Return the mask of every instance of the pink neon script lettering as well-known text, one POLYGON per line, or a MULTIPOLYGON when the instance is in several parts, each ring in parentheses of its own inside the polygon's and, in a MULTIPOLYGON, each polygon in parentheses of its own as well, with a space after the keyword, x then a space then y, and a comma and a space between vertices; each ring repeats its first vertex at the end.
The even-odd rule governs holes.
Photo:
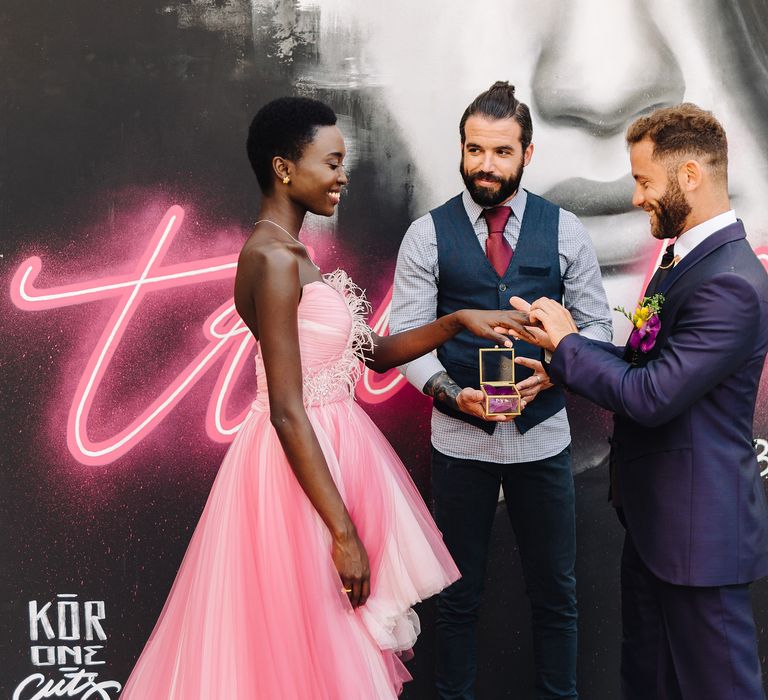
POLYGON ((220 440, 230 440, 237 427, 222 417, 222 405, 232 381, 233 367, 241 368, 241 349, 250 339, 247 329, 236 315, 231 301, 218 308, 205 322, 203 331, 209 342, 169 385, 154 402, 119 433, 98 443, 88 437, 88 417, 100 384, 131 320, 143 298, 149 292, 160 292, 184 285, 231 278, 236 267, 236 255, 165 266, 161 263, 183 221, 184 211, 175 205, 169 209, 157 227, 133 274, 107 277, 99 280, 51 288, 43 291, 35 290, 33 285, 43 265, 38 257, 24 262, 15 274, 11 286, 12 299, 20 309, 43 310, 115 297, 117 305, 88 361, 77 386, 68 417, 67 434, 68 448, 79 462, 94 465, 110 463, 128 452, 155 428, 222 354, 228 349, 230 363, 221 373, 217 382, 218 396, 212 398, 213 408, 209 407, 206 427, 210 436, 220 440))
MULTIPOLYGON (((206 432, 213 441, 230 442, 247 415, 247 410, 234 417, 226 417, 226 407, 239 374, 248 365, 256 342, 238 316, 231 299, 210 314, 202 329, 208 343, 151 404, 125 428, 110 438, 95 443, 88 436, 88 420, 95 396, 127 328, 145 295, 150 292, 162 292, 187 285, 234 278, 237 256, 233 255, 170 265, 161 264, 183 222, 184 210, 174 205, 166 213, 153 234, 144 253, 131 274, 114 276, 41 290, 33 286, 42 269, 42 261, 36 256, 21 263, 12 280, 10 293, 14 303, 23 310, 45 310, 115 298, 117 305, 89 358, 74 395, 67 423, 67 444, 74 457, 82 463, 92 465, 108 464, 123 456, 151 433, 216 362, 224 358, 208 405, 205 423, 206 432)), ((401 377, 390 374, 375 378, 366 371, 365 389, 360 394, 361 401, 383 402, 398 390, 401 377)), ((386 332, 391 291, 372 321, 380 333, 386 332)))

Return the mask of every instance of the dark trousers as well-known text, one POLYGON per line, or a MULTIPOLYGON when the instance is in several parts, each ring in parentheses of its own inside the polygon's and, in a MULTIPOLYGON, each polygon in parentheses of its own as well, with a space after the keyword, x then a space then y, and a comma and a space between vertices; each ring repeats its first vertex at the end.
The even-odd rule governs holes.
POLYGON ((748 584, 711 587, 678 586, 660 580, 644 565, 627 533, 622 557, 621 574, 623 635, 621 670, 623 700, 764 700, 755 629, 748 584))
POLYGON ((575 558, 575 499, 569 447, 549 459, 515 464, 500 464, 451 458, 433 449, 432 462, 432 487, 435 520, 463 577, 439 595, 437 607, 436 636, 436 684, 441 700, 473 700, 476 672, 476 625, 483 590, 491 529, 498 502, 499 486, 503 488, 507 509, 518 544, 527 593, 531 604, 537 696, 539 700, 578 698, 576 687, 577 618, 574 568, 575 558))

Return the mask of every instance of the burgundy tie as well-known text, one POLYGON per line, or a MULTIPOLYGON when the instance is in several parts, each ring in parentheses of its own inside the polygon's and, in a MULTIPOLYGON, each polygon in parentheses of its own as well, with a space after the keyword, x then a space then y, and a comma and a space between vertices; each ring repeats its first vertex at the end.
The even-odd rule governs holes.
POLYGON ((503 233, 508 220, 512 212, 511 208, 507 206, 497 206, 483 210, 483 216, 486 221, 489 233, 486 245, 486 253, 489 260, 499 277, 503 277, 513 256, 513 250, 504 237, 503 233))

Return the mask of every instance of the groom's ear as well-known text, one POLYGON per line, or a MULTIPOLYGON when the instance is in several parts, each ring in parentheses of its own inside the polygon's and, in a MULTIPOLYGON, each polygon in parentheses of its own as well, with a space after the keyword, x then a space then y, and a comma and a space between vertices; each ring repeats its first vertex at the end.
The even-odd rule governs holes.
POLYGON ((697 189, 701 186, 704 179, 704 168, 698 160, 694 159, 689 159, 680 164, 676 173, 680 189, 684 192, 690 192, 697 189))

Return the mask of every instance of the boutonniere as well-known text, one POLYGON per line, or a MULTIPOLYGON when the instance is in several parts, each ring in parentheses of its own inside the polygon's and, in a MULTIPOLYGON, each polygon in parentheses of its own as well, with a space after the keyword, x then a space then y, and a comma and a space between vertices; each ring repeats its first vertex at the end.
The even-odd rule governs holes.
POLYGON ((634 327, 628 339, 628 347, 635 352, 639 351, 645 353, 649 352, 654 346, 661 327, 659 315, 665 299, 663 294, 658 293, 650 297, 644 297, 640 302, 632 315, 622 307, 615 307, 615 311, 620 312, 631 321, 634 327))

